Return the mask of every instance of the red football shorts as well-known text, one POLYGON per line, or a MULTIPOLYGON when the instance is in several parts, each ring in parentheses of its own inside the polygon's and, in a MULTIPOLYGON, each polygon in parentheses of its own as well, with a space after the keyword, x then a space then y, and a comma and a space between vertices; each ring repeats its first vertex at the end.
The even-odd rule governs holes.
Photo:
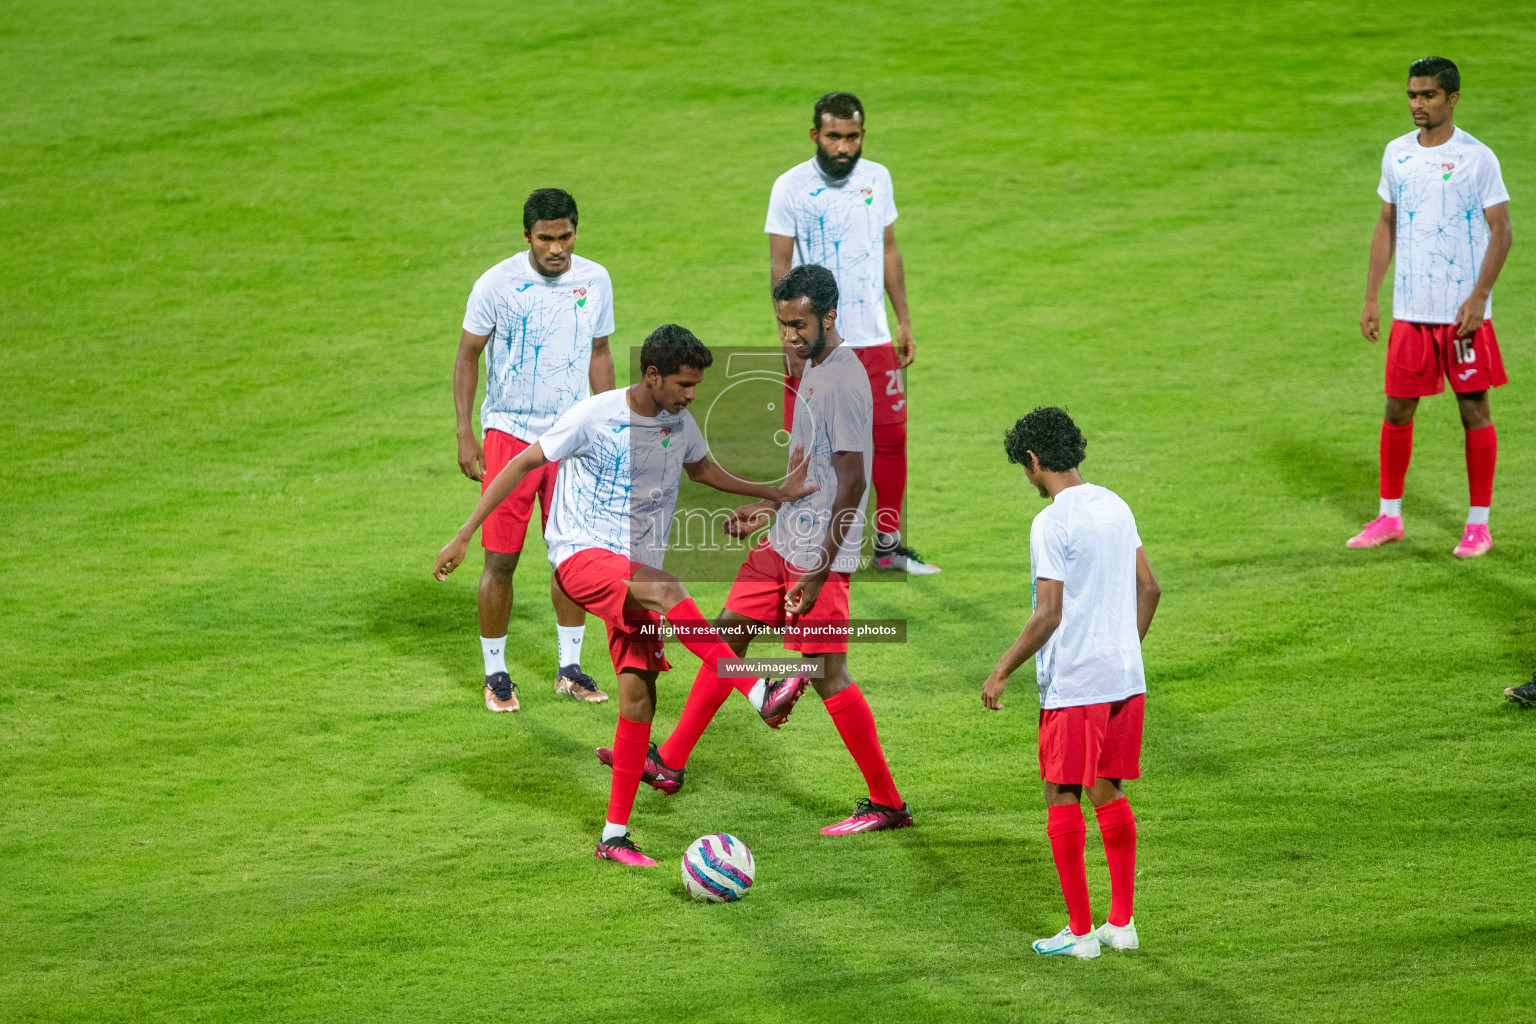
POLYGON ((628 669, 663 672, 671 667, 665 656, 660 614, 631 602, 626 582, 641 565, 624 556, 604 549, 582 549, 562 561, 555 571, 556 580, 564 592, 583 609, 601 618, 606 623, 611 659, 616 674, 628 669))
POLYGON ((1145 695, 1139 694, 1120 701, 1041 710, 1038 743, 1041 777, 1054 784, 1092 786, 1097 778, 1136 779, 1141 775, 1139 760, 1142 739, 1145 695))
MULTIPOLYGON (((491 513, 481 527, 482 546, 485 550, 500 553, 518 553, 524 546, 527 528, 531 518, 535 496, 539 499, 542 529, 548 518, 559 463, 551 462, 528 474, 508 496, 491 513)), ((487 430, 484 437, 485 472, 482 482, 482 495, 497 474, 518 454, 529 447, 529 443, 498 430, 487 430)))
MULTIPOLYGON (((791 627, 807 630, 813 637, 818 627, 846 627, 849 616, 849 574, 834 572, 829 575, 811 609, 803 615, 791 616, 786 612, 784 602, 788 591, 799 581, 801 574, 773 549, 765 538, 750 554, 739 570, 726 601, 726 609, 766 624, 779 632, 791 627)), ((847 651, 846 635, 840 633, 828 640, 785 638, 784 648, 804 654, 842 653, 847 651)))
POLYGON ((898 368, 896 351, 892 342, 853 350, 864 365, 869 376, 873 406, 873 427, 904 422, 908 419, 903 371, 898 368))
POLYGON ((1485 320, 1470 338, 1458 339, 1454 324, 1427 324, 1392 320, 1390 329, 1385 376, 1385 394, 1399 398, 1416 398, 1442 393, 1448 377, 1454 393, 1478 392, 1506 384, 1507 378, 1491 321, 1485 320))

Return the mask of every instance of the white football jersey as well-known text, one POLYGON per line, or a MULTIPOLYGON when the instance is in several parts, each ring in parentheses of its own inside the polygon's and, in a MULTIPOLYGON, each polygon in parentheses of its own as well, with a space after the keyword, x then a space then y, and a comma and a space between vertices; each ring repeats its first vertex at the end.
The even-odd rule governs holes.
POLYGON ((885 166, 862 157, 847 178, 833 181, 823 176, 814 157, 779 176, 772 189, 765 233, 795 238, 793 265, 819 264, 834 272, 839 291, 837 330, 845 345, 856 349, 891 342, 884 293, 884 232, 898 218, 891 177, 885 166))
POLYGON ((859 451, 863 457, 865 490, 832 565, 832 571, 852 573, 858 566, 872 467, 872 439, 873 407, 868 375, 859 357, 842 343, 818 365, 806 362, 799 388, 788 449, 804 448, 809 460, 807 482, 820 488, 799 501, 781 506, 767 537, 770 547, 794 567, 803 571, 816 568, 830 523, 837 487, 833 453, 859 451))
MULTIPOLYGON (((1453 324, 1459 307, 1471 296, 1491 235, 1483 210, 1510 200, 1494 152, 1458 127, 1445 144, 1427 148, 1419 145, 1417 130, 1390 142, 1384 152, 1378 196, 1396 206, 1397 229, 1393 294, 1393 319, 1418 323, 1453 324)), ((1491 296, 1483 317, 1491 318, 1491 296)))
POLYGON ((614 330, 612 291, 609 275, 601 265, 572 253, 570 269, 558 278, 547 278, 531 266, 527 250, 492 267, 476 282, 468 301, 463 329, 474 335, 490 335, 485 351, 487 386, 481 409, 481 428, 498 430, 531 443, 553 426, 557 417, 587 394, 593 338, 610 336, 614 330))
POLYGON ((1066 488, 1034 518, 1030 533, 1032 600, 1040 578, 1063 582, 1062 618, 1055 632, 1035 657, 1040 706, 1045 709, 1118 701, 1147 690, 1137 622, 1136 551, 1142 546, 1132 512, 1121 498, 1106 488, 1087 483, 1066 488))
POLYGON ((570 407, 538 441, 547 459, 559 462, 551 512, 544 533, 550 560, 555 566, 582 549, 597 548, 612 551, 657 569, 662 568, 683 467, 708 457, 708 447, 692 415, 685 409, 676 415, 663 411, 653 418, 639 415, 630 408, 623 388, 588 397, 570 407))

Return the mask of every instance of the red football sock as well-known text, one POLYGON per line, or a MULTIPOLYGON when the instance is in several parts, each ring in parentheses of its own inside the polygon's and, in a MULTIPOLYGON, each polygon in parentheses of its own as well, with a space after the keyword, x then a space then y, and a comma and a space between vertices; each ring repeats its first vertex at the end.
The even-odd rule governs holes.
POLYGON ((732 681, 720 679, 706 666, 701 668, 690 690, 681 715, 670 735, 658 748, 658 753, 664 764, 673 769, 683 769, 696 744, 716 713, 732 691, 732 681))
POLYGON ((897 534, 901 532, 901 512, 907 479, 906 423, 876 425, 873 429, 872 483, 876 499, 876 527, 879 532, 897 534))
POLYGON ((872 712, 858 685, 851 685, 823 702, 836 728, 865 778, 871 800, 888 807, 900 808, 905 805, 896 788, 879 741, 872 712))
POLYGON ((1402 498, 1407 470, 1410 462, 1412 449, 1413 423, 1398 426, 1383 421, 1380 440, 1380 498, 1389 500, 1402 498))
MULTIPOLYGON (((736 656, 691 598, 685 598, 664 614, 673 628, 675 637, 714 674, 718 659, 736 656)), ((743 689, 744 694, 751 686, 751 680, 747 680, 743 689)))
POLYGON ((613 747, 612 777, 606 821, 616 824, 627 824, 637 792, 648 748, 651 726, 649 722, 636 722, 619 715, 613 747))
POLYGON ((1048 806, 1047 833, 1069 915, 1069 925, 1073 934, 1081 936, 1092 930, 1092 919, 1084 858, 1086 826, 1079 803, 1048 806))
POLYGON ((1111 883, 1111 906, 1107 922, 1121 928, 1131 920, 1133 913, 1136 843, 1137 832, 1135 818, 1127 799, 1123 797, 1097 807, 1096 814, 1106 853, 1111 883))
POLYGON ((1465 451, 1470 495, 1470 505, 1476 507, 1490 507, 1497 454, 1497 439, 1494 425, 1490 424, 1486 427, 1466 431, 1465 451))

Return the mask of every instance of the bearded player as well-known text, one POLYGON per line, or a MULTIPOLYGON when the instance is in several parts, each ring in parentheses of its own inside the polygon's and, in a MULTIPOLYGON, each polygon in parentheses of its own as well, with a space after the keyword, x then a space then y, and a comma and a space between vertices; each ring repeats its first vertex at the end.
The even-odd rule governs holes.
MULTIPOLYGON (((743 655, 755 636, 767 630, 787 632, 785 646, 820 663, 814 686, 866 782, 869 797, 859 800, 851 817, 820 830, 827 836, 909 827, 913 814, 897 791, 881 747, 871 709, 846 667, 850 575, 858 566, 870 470, 872 403, 863 366, 837 332, 838 283, 828 269, 813 264, 796 267, 777 283, 773 295, 782 339, 804 363, 791 431, 792 467, 807 453, 806 484, 817 490, 782 508, 768 500, 739 507, 725 524, 729 533, 747 537, 774 516, 773 527, 740 568, 716 625, 736 656, 743 655)), ((672 735, 647 758, 643 780, 668 794, 680 790, 689 754, 733 687, 729 682, 699 675, 672 735)), ((757 680, 739 687, 771 727, 779 728, 810 680, 798 676, 787 680, 757 680)), ((609 762, 608 751, 598 750, 599 761, 609 762)))
POLYGON ((1138 777, 1146 687, 1141 649, 1161 594, 1144 552, 1130 508, 1115 493, 1083 480, 1078 468, 1085 455, 1086 440, 1068 415, 1060 408, 1038 408, 1016 422, 1004 440, 1009 460, 1022 466, 1029 481, 1051 503, 1034 518, 1029 536, 1034 609, 1023 631, 986 680, 982 693, 983 705, 996 711, 1011 673, 1034 656, 1041 712, 1037 742, 1047 810, 1047 832, 1070 920, 1058 935, 1032 944, 1037 953, 1094 958, 1103 944, 1115 949, 1136 949, 1139 943, 1132 915, 1136 848, 1136 823, 1121 783, 1138 777), (1084 858, 1086 827, 1080 804, 1084 790, 1094 806, 1111 878, 1111 904, 1104 926, 1093 929, 1084 858))
MULTIPOLYGON (((526 249, 491 268, 474 284, 467 306, 453 377, 459 464, 465 476, 481 482, 483 493, 505 465, 553 425, 557 417, 586 395, 614 390, 616 377, 608 339, 614 329, 612 286, 606 269, 573 253, 579 212, 572 196, 559 189, 539 189, 529 196, 522 211, 526 249), (487 388, 480 412, 483 442, 473 430, 471 415, 482 351, 487 365, 487 388)), ((497 504, 483 528, 484 566, 478 589, 478 611, 485 676, 484 699, 488 710, 514 713, 520 707, 505 659, 506 635, 513 602, 513 578, 537 496, 543 526, 547 525, 557 469, 552 462, 530 473, 504 503, 497 504)), ((554 691, 594 703, 608 699, 579 665, 586 615, 550 581, 557 622, 557 674, 554 691)))
POLYGON ((701 431, 687 410, 713 355, 689 330, 668 324, 651 333, 641 350, 642 380, 621 391, 610 391, 576 402, 490 481, 470 518, 437 557, 433 574, 442 581, 462 562, 474 533, 527 477, 551 463, 559 463, 545 537, 557 584, 571 602, 605 620, 618 689, 619 715, 613 749, 613 776, 605 826, 595 851, 598 858, 640 867, 657 863, 640 852, 627 828, 648 747, 658 673, 670 667, 665 659, 659 614, 664 614, 683 644, 703 661, 695 686, 715 686, 717 659, 734 656, 677 579, 661 570, 683 470, 695 481, 722 491, 777 503, 797 500, 808 494, 803 467, 778 488, 742 481, 711 461, 701 431))
POLYGON ((1461 84, 1456 64, 1439 56, 1416 60, 1408 69, 1407 96, 1415 130, 1386 145, 1378 193, 1383 202, 1371 245, 1365 305, 1359 322, 1363 335, 1374 344, 1380 336, 1379 288, 1395 255, 1393 310, 1386 360, 1386 407, 1380 442, 1380 514, 1346 543, 1351 548, 1366 548, 1404 539, 1401 498, 1412 449, 1414 415, 1421 397, 1442 393, 1449 377, 1464 429, 1470 506, 1462 539, 1452 553, 1459 557, 1480 557, 1492 548, 1489 520, 1497 447, 1487 391, 1508 382, 1491 322, 1491 292, 1512 243, 1507 194, 1494 152, 1452 122, 1461 84))
MULTIPOLYGON (((770 236, 770 289, 795 265, 820 264, 834 273, 840 297, 838 324, 843 346, 855 353, 868 372, 874 409, 874 455, 871 475, 876 498, 875 568, 928 576, 940 571, 902 543, 901 526, 906 477, 906 398, 903 372, 916 356, 905 289, 903 265, 893 226, 897 217, 891 175, 884 166, 861 157, 865 128, 863 106, 853 94, 837 92, 823 96, 815 104, 810 138, 816 148, 814 157, 782 174, 773 185, 765 230, 770 236), (899 324, 893 345, 885 308, 888 293, 899 324)), ((794 390, 804 363, 787 345, 785 429, 790 431, 794 390)))

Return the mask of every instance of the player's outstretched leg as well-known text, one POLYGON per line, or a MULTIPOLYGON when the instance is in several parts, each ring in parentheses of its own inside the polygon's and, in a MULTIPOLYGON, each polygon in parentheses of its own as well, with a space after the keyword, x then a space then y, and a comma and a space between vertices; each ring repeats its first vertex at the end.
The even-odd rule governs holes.
POLYGON ((1047 833, 1069 917, 1069 924, 1053 937, 1036 941, 1031 946, 1036 952, 1051 955, 1069 955, 1081 958, 1094 958, 1100 955, 1100 941, 1093 927, 1084 856, 1086 828, 1080 805, 1081 786, 1062 786, 1046 781, 1047 817, 1047 833))
POLYGON ((656 672, 627 669, 618 675, 620 710, 612 752, 613 773, 605 825, 594 855, 600 858, 632 866, 656 866, 657 862, 641 853, 629 834, 628 824, 645 761, 654 709, 656 672))
POLYGON ((819 654, 824 663, 823 677, 813 682, 842 739, 866 780, 869 796, 859 800, 853 814, 845 820, 821 829, 823 835, 840 835, 907 827, 913 824, 912 812, 899 795, 880 744, 872 711, 859 688, 846 671, 846 653, 819 654))
POLYGON ((1139 943, 1133 917, 1133 908, 1137 833, 1135 816, 1117 780, 1099 779, 1091 791, 1108 864, 1111 883, 1111 906, 1105 923, 1096 931, 1100 944, 1116 950, 1138 949, 1139 943))

